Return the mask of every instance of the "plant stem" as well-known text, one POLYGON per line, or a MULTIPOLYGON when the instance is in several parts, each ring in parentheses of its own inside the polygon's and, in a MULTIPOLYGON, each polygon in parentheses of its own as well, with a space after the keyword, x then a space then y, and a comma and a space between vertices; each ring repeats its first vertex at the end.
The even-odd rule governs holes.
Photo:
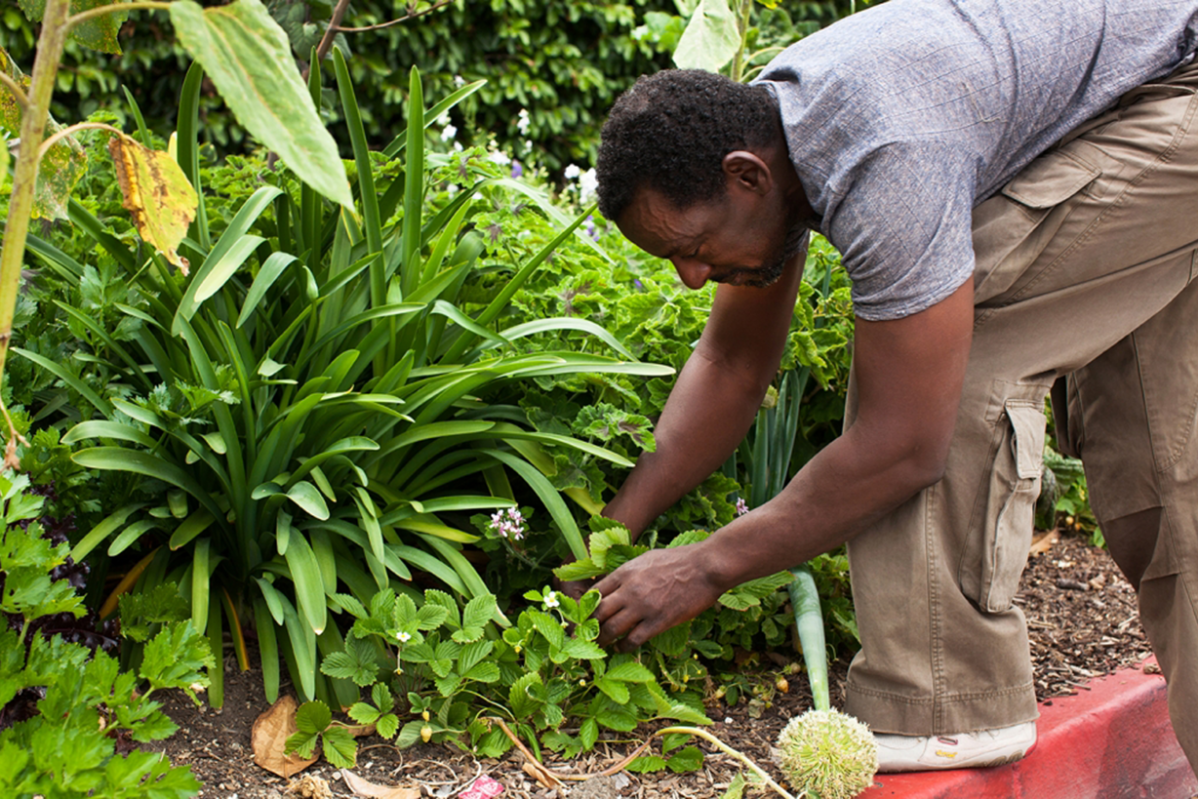
POLYGON ((15 98, 23 113, 27 110, 29 103, 28 98, 21 87, 15 80, 5 73, 0 70, 0 84, 15 98))
POLYGON ((139 0, 141 1, 124 3, 118 2, 96 7, 70 16, 66 19, 64 31, 68 31, 76 26, 93 18, 109 13, 145 10, 169 10, 170 3, 153 0, 139 0))
POLYGON ((731 79, 738 83, 742 81, 745 61, 745 52, 747 48, 747 36, 749 28, 750 14, 754 0, 742 0, 737 19, 737 26, 740 37, 740 44, 734 56, 731 79))
POLYGON ((689 734, 703 738, 725 753, 739 760, 755 773, 772 789, 786 799, 797 799, 778 784, 762 769, 743 753, 733 749, 714 735, 704 730, 698 728, 678 726, 664 728, 655 732, 654 736, 675 733, 689 734))
MULTIPOLYGON (((349 0, 339 0, 334 8, 327 28, 320 41, 314 58, 314 62, 320 62, 327 56, 331 49, 334 39, 349 4, 349 0)), ((304 83, 308 82, 312 66, 311 62, 301 73, 304 83)))
POLYGON ((19 149, 15 165, 9 209, 0 256, 0 384, 2 384, 4 362, 12 333, 12 325, 19 288, 26 241, 31 217, 40 155, 39 143, 43 141, 52 96, 65 42, 70 0, 47 0, 31 79, 30 90, 22 122, 20 138, 23 144, 19 149))
POLYGON ((124 135, 122 131, 110 125, 102 123, 79 123, 62 129, 57 132, 43 141, 39 149, 38 156, 39 160, 45 156, 53 146, 61 140, 76 132, 89 129, 102 129, 120 135, 124 135))
POLYGON ((369 26, 361 27, 341 27, 339 21, 331 24, 330 30, 334 30, 341 32, 362 32, 373 31, 387 28, 422 17, 439 9, 455 1, 456 0, 441 0, 429 8, 417 13, 409 13, 403 17, 391 20, 387 22, 369 26))

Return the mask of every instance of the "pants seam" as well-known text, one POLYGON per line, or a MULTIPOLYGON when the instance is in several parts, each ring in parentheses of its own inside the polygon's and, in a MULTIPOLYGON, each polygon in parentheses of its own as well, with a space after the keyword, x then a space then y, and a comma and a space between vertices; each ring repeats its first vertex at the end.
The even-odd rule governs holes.
POLYGON ((1137 365, 1137 377, 1140 383, 1141 395, 1144 399, 1144 411, 1147 422, 1149 447, 1155 465, 1154 480, 1157 485, 1157 494, 1162 494, 1159 476, 1176 465, 1180 460, 1193 435, 1195 416, 1198 412, 1198 391, 1190 400, 1185 418, 1189 421, 1184 433, 1176 442, 1166 442, 1163 462, 1159 460, 1157 450, 1153 442, 1153 426, 1148 403, 1149 392, 1145 389, 1146 381, 1144 375, 1145 365, 1154 366, 1152 362, 1140 348, 1137 336, 1133 331, 1131 341, 1135 352, 1137 365))
MULTIPOLYGON (((924 512, 924 536, 927 553, 927 574, 930 629, 933 698, 940 697, 946 682, 943 645, 940 634, 942 625, 939 584, 937 579, 938 567, 938 556, 931 532, 935 521, 934 507, 938 496, 937 486, 933 485, 928 488, 925 495, 924 512)), ((933 704, 933 718, 934 728, 938 729, 942 721, 943 709, 939 702, 933 704)))

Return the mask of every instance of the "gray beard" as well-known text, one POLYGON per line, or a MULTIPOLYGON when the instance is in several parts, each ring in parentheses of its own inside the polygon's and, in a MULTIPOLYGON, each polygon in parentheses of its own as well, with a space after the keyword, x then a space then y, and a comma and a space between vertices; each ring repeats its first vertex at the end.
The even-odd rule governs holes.
POLYGON ((787 263, 806 248, 808 228, 803 224, 796 224, 789 227, 781 247, 773 257, 759 267, 743 267, 734 269, 718 278, 712 278, 715 282, 760 288, 767 288, 780 278, 787 263))

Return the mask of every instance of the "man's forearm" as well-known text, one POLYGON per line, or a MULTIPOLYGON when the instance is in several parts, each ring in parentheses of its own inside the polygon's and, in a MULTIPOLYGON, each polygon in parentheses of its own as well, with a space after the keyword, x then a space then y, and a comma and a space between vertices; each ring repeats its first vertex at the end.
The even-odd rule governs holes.
POLYGON ((697 547, 714 581, 725 590, 748 580, 802 563, 842 544, 924 488, 936 481, 938 474, 928 469, 923 453, 880 446, 867 431, 855 426, 819 453, 795 477, 782 493, 765 505, 725 527, 697 547))
POLYGON ((719 468, 740 443, 756 415, 768 383, 731 373, 697 351, 688 361, 680 376, 655 429, 656 452, 642 454, 632 473, 602 514, 624 523, 636 537, 658 516, 719 468))

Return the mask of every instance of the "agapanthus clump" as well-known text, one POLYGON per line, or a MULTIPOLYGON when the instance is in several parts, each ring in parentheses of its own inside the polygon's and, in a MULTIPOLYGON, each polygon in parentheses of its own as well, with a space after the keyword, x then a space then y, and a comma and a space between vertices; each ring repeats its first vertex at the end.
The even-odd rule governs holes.
POLYGON ((877 746, 866 724, 833 708, 826 710, 812 710, 792 719, 779 735, 777 756, 780 768, 793 788, 822 799, 849 799, 858 795, 871 785, 878 766, 877 746))
POLYGON ((526 531, 525 520, 520 511, 514 507, 497 510, 490 518, 489 529, 500 537, 517 541, 522 539, 526 531))

